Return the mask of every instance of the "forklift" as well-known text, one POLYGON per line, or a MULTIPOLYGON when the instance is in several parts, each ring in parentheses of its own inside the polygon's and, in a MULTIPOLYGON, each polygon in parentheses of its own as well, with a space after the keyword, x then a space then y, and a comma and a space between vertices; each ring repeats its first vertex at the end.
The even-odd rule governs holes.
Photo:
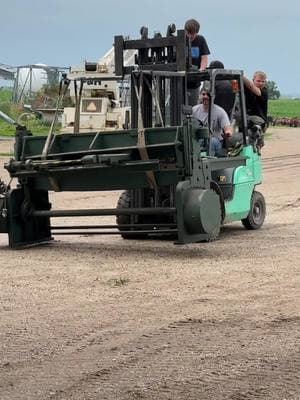
MULTIPOLYGON (((156 34, 152 39, 141 29, 141 39, 131 40, 117 35, 114 40, 115 58, 115 76, 121 80, 130 75, 131 101, 130 128, 112 131, 55 133, 50 129, 49 136, 35 136, 23 126, 16 125, 14 157, 4 165, 11 178, 17 180, 16 188, 2 182, 0 186, 0 233, 8 234, 10 248, 21 248, 47 242, 59 235, 82 234, 119 234, 125 239, 137 239, 171 237, 177 245, 215 240, 219 235, 222 225, 235 221, 241 221, 245 228, 255 230, 262 226, 265 218, 266 208, 264 196, 255 189, 262 181, 261 157, 257 145, 260 134, 260 127, 252 124, 250 129, 247 121, 242 70, 210 69, 200 72, 193 69, 191 62, 191 49, 183 30, 168 29, 168 33, 165 37, 156 34), (212 120, 210 111, 207 126, 201 126, 192 114, 192 109, 187 102, 187 81, 192 78, 202 82, 210 82, 210 106, 214 103, 216 81, 230 80, 235 97, 235 132, 232 142, 228 143, 221 158, 211 154, 212 120), (116 191, 123 190, 115 207, 91 209, 83 207, 79 209, 55 209, 49 200, 49 192, 116 191), (100 218, 107 215, 116 216, 116 224, 71 225, 52 224, 56 217, 94 217, 100 218), (124 65, 124 53, 133 49, 136 53, 133 65, 124 65)), ((62 82, 62 87, 69 82, 62 82)))

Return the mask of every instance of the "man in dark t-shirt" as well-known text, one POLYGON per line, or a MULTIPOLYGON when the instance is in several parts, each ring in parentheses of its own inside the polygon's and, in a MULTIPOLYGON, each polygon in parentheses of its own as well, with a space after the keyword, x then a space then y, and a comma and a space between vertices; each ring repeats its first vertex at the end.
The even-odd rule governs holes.
POLYGON ((268 122, 267 116, 268 108, 268 94, 266 86, 266 74, 261 71, 255 71, 252 81, 245 77, 243 78, 245 86, 245 90, 246 110, 249 122, 254 119, 257 121, 254 123, 260 125, 262 130, 262 136, 258 139, 257 144, 258 153, 260 154, 260 150, 264 145, 264 134, 267 128, 268 122), (263 123, 258 122, 259 120, 263 123))
MULTIPOLYGON (((208 62, 208 56, 210 53, 206 40, 203 36, 198 34, 200 28, 200 24, 195 19, 191 19, 185 22, 185 30, 187 38, 190 40, 191 48, 191 52, 192 64, 196 70, 203 70, 207 68, 208 62)), ((190 77, 187 83, 188 95, 188 99, 189 105, 194 105, 198 103, 200 82, 190 77)))
POLYGON ((252 116, 258 116, 262 118, 265 122, 267 126, 268 99, 268 92, 266 86, 266 75, 263 71, 258 71, 254 73, 252 81, 245 77, 244 76, 245 91, 246 107, 247 115, 252 116))

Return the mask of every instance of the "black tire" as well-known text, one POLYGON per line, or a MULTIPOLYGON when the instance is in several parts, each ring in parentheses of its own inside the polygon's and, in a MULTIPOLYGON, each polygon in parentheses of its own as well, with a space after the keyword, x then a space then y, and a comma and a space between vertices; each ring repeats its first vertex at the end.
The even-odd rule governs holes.
POLYGON ((265 219, 266 213, 266 205, 264 197, 260 192, 254 191, 253 191, 251 199, 250 210, 248 215, 247 218, 241 220, 242 223, 245 228, 251 230, 255 230, 260 228, 263 224, 265 219))
MULTIPOLYGON (((117 205, 117 209, 122 208, 130 208, 131 204, 131 196, 129 191, 124 191, 120 196, 117 205)), ((130 230, 130 228, 127 228, 119 227, 119 225, 128 224, 130 224, 130 216, 126 215, 118 215, 116 218, 116 222, 118 226, 119 231, 121 232, 125 230, 126 231, 130 230)), ((125 239, 139 239, 144 238, 148 235, 144 234, 139 234, 138 232, 130 234, 126 233, 121 233, 122 238, 125 239)))
MULTIPOLYGON (((120 196, 117 205, 117 209, 122 208, 129 208, 130 206, 130 195, 129 191, 124 191, 120 196)), ((126 215, 117 215, 116 220, 116 222, 118 225, 123 224, 128 224, 130 221, 130 217, 126 215)), ((121 230, 122 230, 122 228, 118 229, 121 230)))

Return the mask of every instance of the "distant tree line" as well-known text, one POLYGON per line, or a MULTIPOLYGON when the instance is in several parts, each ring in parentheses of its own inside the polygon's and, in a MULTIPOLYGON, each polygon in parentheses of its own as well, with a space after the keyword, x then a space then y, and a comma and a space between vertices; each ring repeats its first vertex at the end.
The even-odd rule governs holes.
POLYGON ((267 87, 269 99, 271 100, 275 100, 279 99, 281 95, 280 92, 277 87, 276 83, 273 81, 267 81, 266 87, 267 87))

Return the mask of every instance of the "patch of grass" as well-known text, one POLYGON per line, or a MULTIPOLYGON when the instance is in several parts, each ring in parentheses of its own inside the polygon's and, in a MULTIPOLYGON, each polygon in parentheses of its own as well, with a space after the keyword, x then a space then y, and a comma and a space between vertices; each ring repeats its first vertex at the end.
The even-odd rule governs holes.
POLYGON ((0 157, 12 157, 13 155, 13 153, 0 153, 0 157))
POLYGON ((270 127, 264 134, 264 139, 266 140, 270 140, 272 137, 274 133, 274 131, 270 130, 272 131, 269 131, 270 127))
MULTIPOLYGON (((19 106, 15 104, 11 101, 12 95, 12 91, 8 89, 0 89, 0 110, 6 114, 10 117, 18 122, 22 125, 25 125, 27 129, 31 131, 33 135, 47 135, 49 131, 50 126, 42 121, 35 118, 31 118, 23 121, 18 121, 18 117, 23 114, 24 116, 24 110, 19 106)), ((4 120, 0 119, 0 136, 10 137, 15 135, 15 126, 11 125, 4 120)), ((57 124, 54 129, 55 133, 60 130, 60 126, 61 125, 57 124)))
MULTIPOLYGON (((33 134, 34 135, 47 135, 49 131, 50 127, 50 126, 40 121, 35 119, 32 119, 25 123, 28 130, 30 130, 33 134)), ((57 125, 54 130, 54 132, 56 132, 60 129, 59 128, 57 125)))
POLYGON ((118 287, 123 286, 129 283, 129 278, 125 278, 122 277, 118 278, 112 278, 107 281, 107 284, 113 287, 118 287))
POLYGON ((266 139, 270 139, 272 136, 274 132, 267 130, 268 131, 264 134, 264 138, 266 139))
POLYGON ((279 99, 277 100, 269 100, 268 105, 268 114, 273 117, 287 117, 289 118, 300 117, 300 99, 279 99))
POLYGON ((13 93, 12 89, 6 88, 8 89, 4 88, 1 88, 0 91, 0 103, 3 102, 8 102, 12 100, 12 95, 13 93))
POLYGON ((0 120, 0 136, 5 136, 10 137, 15 135, 15 127, 9 124, 2 120, 0 120))
MULTIPOLYGON (((43 135, 47 135, 50 129, 49 125, 45 124, 38 120, 34 119, 30 120, 28 120, 25 124, 27 129, 30 130, 33 134, 35 136, 43 135)), ((10 137, 15 136, 15 132, 16 132, 15 126, 11 125, 6 122, 2 120, 0 120, 0 136, 6 137, 10 137)), ((54 129, 54 132, 59 132, 61 126, 57 124, 54 129)))

